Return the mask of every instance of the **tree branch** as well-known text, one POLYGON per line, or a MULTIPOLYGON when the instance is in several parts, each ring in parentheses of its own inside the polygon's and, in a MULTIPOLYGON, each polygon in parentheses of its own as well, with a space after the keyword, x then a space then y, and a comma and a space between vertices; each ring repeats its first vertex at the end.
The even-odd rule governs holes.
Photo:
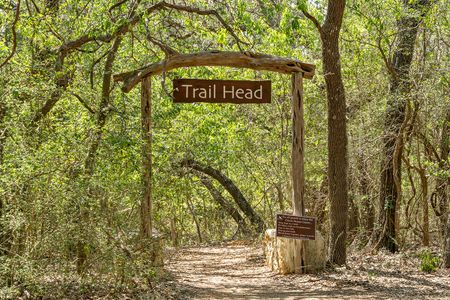
MULTIPOLYGON (((68 42, 60 46, 55 69, 58 72, 62 72, 65 57, 71 52, 92 41, 110 42, 115 38, 125 34, 145 16, 164 9, 171 9, 202 15, 214 15, 220 22, 235 39, 240 50, 240 43, 247 44, 239 39, 233 31, 231 27, 226 23, 217 11, 213 10, 202 10, 193 7, 171 4, 162 1, 151 6, 141 13, 137 15, 130 17, 128 21, 121 25, 112 33, 94 36, 90 33, 82 36, 77 39, 68 42)), ((45 116, 49 112, 59 99, 61 94, 61 88, 65 89, 66 85, 58 83, 65 78, 58 78, 63 76, 59 76, 56 80, 58 88, 53 97, 45 103, 43 108, 38 112, 33 120, 33 124, 37 122, 45 116)))
POLYGON ((197 66, 221 66, 247 68, 257 70, 264 70, 288 74, 296 72, 302 72, 304 78, 311 79, 314 75, 315 66, 293 59, 268 55, 267 54, 247 52, 241 53, 242 52, 211 51, 207 52, 171 55, 164 60, 156 62, 133 71, 126 72, 114 75, 114 81, 124 81, 122 89, 124 92, 128 92, 143 78, 147 76, 160 74, 177 68, 197 66))
POLYGON ((16 51, 17 45, 17 37, 16 26, 18 22, 20 15, 20 5, 21 1, 19 0, 18 1, 16 7, 14 20, 12 24, 13 45, 12 47, 11 52, 0 65, 0 69, 7 64, 14 55, 16 51))
POLYGON ((78 99, 78 100, 90 113, 94 114, 96 113, 88 104, 82 97, 75 93, 71 92, 71 93, 74 97, 78 99))
POLYGON ((221 16, 216 10, 202 10, 194 7, 165 3, 167 2, 163 1, 159 3, 162 5, 160 6, 186 12, 192 13, 200 15, 211 15, 216 17, 216 18, 229 33, 235 40, 240 51, 243 52, 243 48, 242 50, 241 45, 242 44, 248 45, 249 44, 243 41, 236 35, 234 31, 221 16))
POLYGON ((319 21, 312 15, 304 9, 301 9, 302 13, 310 20, 311 20, 319 32, 320 34, 322 31, 322 27, 319 21))

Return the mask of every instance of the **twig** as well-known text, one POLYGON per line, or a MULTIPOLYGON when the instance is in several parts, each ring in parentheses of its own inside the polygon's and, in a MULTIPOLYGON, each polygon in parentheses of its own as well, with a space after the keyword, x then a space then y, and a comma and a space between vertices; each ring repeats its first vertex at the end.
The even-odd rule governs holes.
POLYGON ((90 113, 94 114, 96 113, 87 103, 82 97, 77 94, 73 92, 70 93, 74 96, 74 97, 78 99, 78 100, 90 113))

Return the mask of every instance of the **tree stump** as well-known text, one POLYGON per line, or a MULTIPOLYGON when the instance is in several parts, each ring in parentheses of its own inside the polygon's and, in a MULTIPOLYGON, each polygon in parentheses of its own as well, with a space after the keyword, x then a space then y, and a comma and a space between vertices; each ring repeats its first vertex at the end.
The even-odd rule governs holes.
POLYGON ((279 274, 304 273, 315 273, 324 269, 326 258, 326 251, 324 238, 322 236, 319 231, 316 231, 316 240, 312 240, 304 241, 292 239, 276 237, 276 233, 275 229, 268 229, 265 233, 263 243, 265 258, 267 266, 273 271, 279 274), (295 253, 299 251, 303 242, 305 254, 303 271, 302 268, 295 259, 295 253))

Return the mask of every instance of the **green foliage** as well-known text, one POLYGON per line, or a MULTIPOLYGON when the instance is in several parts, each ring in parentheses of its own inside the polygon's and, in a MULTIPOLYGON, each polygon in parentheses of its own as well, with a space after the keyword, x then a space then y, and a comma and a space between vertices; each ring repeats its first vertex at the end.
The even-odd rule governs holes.
POLYGON ((423 272, 430 273, 435 272, 438 268, 440 264, 440 259, 432 253, 426 250, 419 254, 420 262, 420 270, 423 272))
MULTIPOLYGON (((109 35, 128 22, 132 0, 110 10, 117 1, 62 0, 57 12, 41 8, 46 1, 35 1, 38 7, 22 5, 16 53, 10 63, 0 70, 0 275, 3 292, 16 297, 20 287, 28 283, 38 285, 46 270, 53 270, 86 289, 92 284, 77 277, 76 268, 78 242, 87 255, 85 274, 98 274, 100 280, 132 286, 136 277, 154 280, 153 268, 145 264, 145 254, 139 252, 139 205, 141 198, 141 135, 139 87, 126 94, 121 92, 119 84, 112 84, 111 95, 92 174, 86 174, 86 161, 95 140, 106 56, 112 42, 96 40, 68 52, 61 70, 56 70, 60 46, 83 36, 109 35), (36 114, 53 96, 61 92, 56 104, 42 121, 32 123, 36 114), (61 89, 56 78, 62 75, 70 77, 67 89, 61 89), (133 262, 124 252, 124 244, 136 255, 133 262)), ((188 156, 221 170, 235 182, 258 213, 271 225, 275 213, 290 208, 291 89, 289 76, 271 73, 229 68, 198 67, 173 71, 152 79, 153 197, 154 227, 167 237, 176 236, 179 245, 196 244, 198 240, 194 215, 199 225, 204 242, 213 242, 233 237, 238 225, 214 201, 197 177, 181 169, 178 162, 188 156), (170 80, 177 77, 212 79, 264 79, 272 81, 272 103, 265 105, 174 104, 170 96, 170 80)), ((376 202, 385 107, 389 94, 389 74, 382 54, 389 56, 397 39, 396 22, 403 13, 402 1, 355 1, 348 2, 341 41, 341 60, 346 92, 348 128, 350 189, 359 209, 376 202), (367 191, 361 191, 362 179, 367 179, 367 191)), ((177 2, 200 8, 216 9, 244 43, 244 50, 295 58, 318 65, 313 81, 305 81, 305 145, 306 205, 309 213, 323 213, 326 221, 327 205, 320 207, 319 200, 327 198, 327 112, 326 89, 321 62, 321 45, 317 29, 300 11, 305 9, 323 23, 326 1, 296 1, 243 0, 221 1, 190 0, 177 2)), ((435 180, 449 177, 448 162, 437 161, 434 152, 440 155, 440 140, 445 111, 449 104, 449 48, 443 41, 450 33, 449 7, 439 0, 422 25, 412 69, 413 103, 417 102, 417 122, 405 148, 406 158, 412 165, 425 167, 431 192, 435 180), (431 146, 424 150, 423 134, 431 146)), ((113 74, 133 70, 165 58, 165 53, 148 36, 184 54, 215 49, 237 51, 236 41, 215 17, 165 10, 146 14, 124 37, 113 66, 113 74)), ((6 3, 0 10, 0 58, 10 52, 12 40, 9 26, 13 12, 6 3)), ((412 199, 410 211, 420 215, 417 175, 411 172, 411 184, 407 168, 403 163, 403 200, 412 199)), ((135 13, 143 13, 152 1, 140 1, 135 13)), ((230 195, 215 183, 222 194, 231 201, 230 195)), ((433 256, 427 264, 433 266, 433 256)), ((394 204, 387 202, 386 209, 394 204)))

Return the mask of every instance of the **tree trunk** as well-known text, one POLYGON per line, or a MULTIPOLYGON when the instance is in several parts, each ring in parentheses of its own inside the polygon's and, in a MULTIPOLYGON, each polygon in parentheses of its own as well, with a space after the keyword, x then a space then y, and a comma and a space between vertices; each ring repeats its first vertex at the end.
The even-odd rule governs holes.
POLYGON ((304 173, 304 121, 303 114, 304 116, 303 99, 303 92, 302 73, 294 73, 292 76, 292 124, 293 128, 292 137, 292 170, 291 168, 292 176, 292 202, 293 214, 299 216, 303 216, 305 211, 304 202, 304 186, 305 182, 304 173))
POLYGON ((178 247, 178 234, 176 226, 176 217, 174 216, 172 216, 170 220, 171 238, 173 247, 178 247))
POLYGON ((346 263, 346 247, 348 203, 347 171, 348 167, 346 116, 346 105, 345 92, 341 72, 339 45, 339 35, 342 24, 345 2, 344 0, 329 0, 327 14, 325 22, 321 29, 323 71, 326 83, 328 110, 328 170, 329 190, 330 212, 330 227, 329 260, 331 263, 342 265, 346 263))
MULTIPOLYGON (((4 154, 4 150, 6 139, 7 132, 6 127, 4 123, 4 121, 6 113, 6 106, 4 102, 2 101, 0 101, 0 167, 2 166, 3 162, 4 154)), ((0 200, 1 202, 1 198, 0 200)))
POLYGON ((141 203, 141 234, 142 238, 150 238, 152 235, 152 201, 151 197, 152 193, 152 144, 151 121, 151 77, 146 77, 142 80, 141 89, 141 110, 142 144, 142 189, 143 187, 141 203))
POLYGON ((198 162, 190 159, 185 159, 180 165, 188 167, 208 175, 217 180, 231 195, 236 203, 245 215, 249 218, 251 222, 259 233, 263 232, 265 226, 264 222, 260 216, 256 213, 250 205, 247 200, 237 186, 225 175, 219 171, 209 166, 205 166, 198 162))
POLYGON ((346 103, 344 86, 342 79, 339 46, 339 37, 342 24, 345 5, 345 0, 328 0, 327 14, 323 25, 313 16, 306 11, 305 9, 301 8, 304 15, 311 20, 319 31, 322 44, 322 51, 323 71, 326 84, 328 108, 328 177, 330 209, 330 227, 329 261, 333 264, 343 265, 346 261, 346 248, 348 201, 347 171, 348 167, 346 115, 346 103))
MULTIPOLYGON (((448 189, 450 178, 446 178, 443 176, 437 178, 436 186, 437 202, 439 206, 440 220, 440 235, 445 239, 445 233, 447 225, 447 218, 449 202, 448 201, 448 189)), ((447 107, 446 112, 446 118, 444 119, 442 133, 441 135, 440 156, 439 166, 441 170, 445 170, 448 166, 449 150, 450 146, 449 139, 449 130, 450 116, 450 107, 447 107)))
POLYGON ((195 209, 190 199, 191 195, 189 194, 186 199, 188 206, 188 208, 193 218, 194 223, 196 227, 196 230, 200 245, 202 242, 203 244, 203 239, 202 237, 200 224, 198 220, 197 216, 195 212, 195 209))
MULTIPOLYGON (((0 174, 1 176, 3 171, 4 153, 4 147, 5 147, 7 131, 4 122, 5 117, 6 113, 6 106, 3 101, 0 101, 0 174)), ((10 234, 9 229, 5 228, 8 226, 4 226, 4 222, 0 222, 0 256, 8 253, 10 246, 11 235, 10 234)), ((0 195, 0 219, 2 219, 4 212, 6 204, 5 197, 0 195)))
POLYGON ((428 247, 430 242, 429 220, 428 197, 428 178, 427 180, 425 169, 422 169, 418 170, 420 178, 422 193, 421 191, 422 209, 422 245, 428 247))
POLYGON ((348 235, 351 235, 350 239, 352 240, 353 238, 357 233, 360 223, 359 225, 358 213, 358 209, 353 198, 355 198, 354 197, 351 193, 348 198, 349 205, 348 222, 348 226, 347 224, 348 230, 348 235))
POLYGON ((371 201, 370 197, 369 184, 369 180, 370 180, 368 171, 367 162, 362 150, 359 156, 359 163, 360 175, 361 177, 359 183, 359 190, 361 198, 362 205, 361 220, 362 226, 364 229, 366 238, 370 238, 370 234, 372 233, 374 222, 374 208, 371 201))
POLYGON ((387 104, 384 127, 383 148, 383 160, 380 180, 379 203, 379 214, 377 227, 372 236, 372 242, 377 248, 381 246, 387 249, 393 253, 398 250, 396 227, 396 212, 397 202, 401 196, 401 159, 403 148, 403 135, 402 128, 405 121, 406 104, 407 104, 406 98, 410 90, 410 67, 413 56, 418 27, 422 20, 426 10, 429 8, 430 4, 429 0, 415 1, 403 0, 403 4, 406 9, 410 10, 401 17, 397 24, 398 32, 398 42, 392 58, 392 64, 387 67, 391 70, 390 89, 390 97, 387 104))
POLYGON ((444 256, 444 264, 445 268, 450 268, 450 213, 447 217, 446 237, 445 247, 444 256))
POLYGON ((202 174, 198 174, 202 183, 208 190, 215 201, 222 207, 224 211, 234 219, 237 224, 239 229, 246 233, 246 226, 245 221, 240 214, 227 199, 222 196, 220 192, 216 189, 210 179, 206 176, 202 174))

